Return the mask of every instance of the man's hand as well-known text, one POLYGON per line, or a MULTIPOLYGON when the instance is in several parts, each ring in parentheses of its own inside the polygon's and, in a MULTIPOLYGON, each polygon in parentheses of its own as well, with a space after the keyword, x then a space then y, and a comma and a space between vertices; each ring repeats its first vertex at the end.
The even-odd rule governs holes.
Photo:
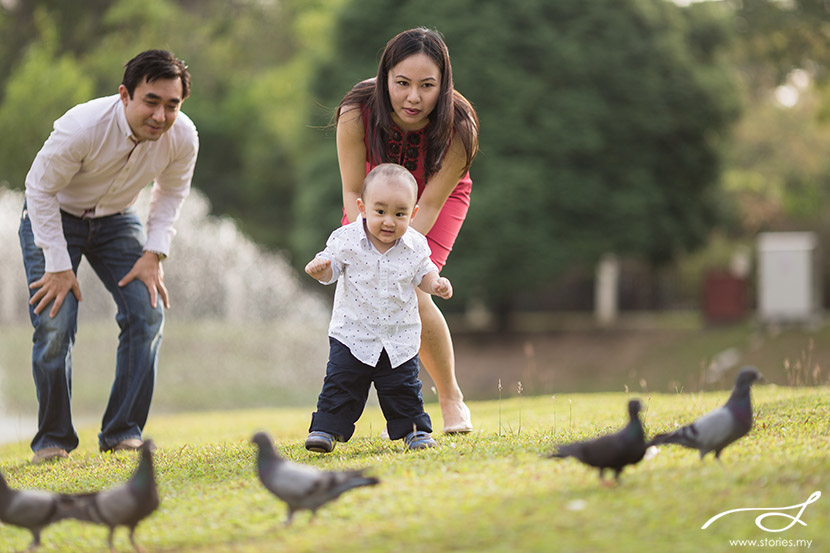
POLYGON ((330 280, 332 275, 331 268, 331 260, 324 257, 315 257, 305 266, 305 273, 319 281, 326 281, 330 280))
POLYGON ((79 283, 72 269, 64 271, 51 273, 45 273, 41 278, 30 285, 30 289, 38 289, 29 301, 29 305, 37 305, 34 309, 34 314, 40 314, 53 299, 54 301, 51 309, 49 315, 53 318, 57 315, 68 293, 71 291, 79 302, 82 301, 82 296, 79 283))
POLYGON ((118 282, 118 287, 123 287, 135 279, 142 281, 146 286, 150 294, 151 305, 154 309, 157 305, 158 296, 161 296, 164 307, 170 308, 168 293, 163 281, 163 270, 162 265, 157 254, 151 252, 145 251, 125 277, 118 282))

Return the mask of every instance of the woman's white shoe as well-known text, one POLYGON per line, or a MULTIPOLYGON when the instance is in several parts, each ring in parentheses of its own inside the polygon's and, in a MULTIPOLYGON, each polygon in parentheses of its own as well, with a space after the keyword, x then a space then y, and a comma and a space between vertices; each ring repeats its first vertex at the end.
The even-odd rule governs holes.
POLYGON ((442 414, 444 422, 444 428, 443 432, 446 434, 465 433, 470 433, 473 429, 473 425, 471 421, 471 413, 469 409, 463 401, 456 401, 446 406, 442 405, 442 414))

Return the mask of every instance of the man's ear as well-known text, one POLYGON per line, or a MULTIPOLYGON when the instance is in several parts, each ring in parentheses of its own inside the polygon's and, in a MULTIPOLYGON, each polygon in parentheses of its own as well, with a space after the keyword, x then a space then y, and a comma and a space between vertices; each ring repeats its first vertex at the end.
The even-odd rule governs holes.
POLYGON ((119 86, 119 93, 121 101, 125 107, 130 99, 130 95, 128 90, 125 85, 124 86, 123 84, 119 86))

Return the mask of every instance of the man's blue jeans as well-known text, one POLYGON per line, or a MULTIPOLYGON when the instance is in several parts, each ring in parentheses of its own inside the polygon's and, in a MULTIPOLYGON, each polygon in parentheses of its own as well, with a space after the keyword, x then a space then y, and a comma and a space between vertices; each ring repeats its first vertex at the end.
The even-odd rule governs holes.
MULTIPOLYGON (((131 269, 141 255, 146 238, 142 225, 134 210, 99 218, 82 219, 61 211, 63 230, 75 274, 84 255, 117 304, 116 320, 120 328, 115 376, 99 437, 99 447, 107 451, 125 439, 140 438, 148 415, 154 388, 163 324, 163 304, 160 298, 155 309, 151 307, 149 291, 144 283, 137 279, 122 287, 117 284, 131 269)), ((71 452, 78 444, 78 437, 72 422, 70 405, 72 382, 72 351, 77 330, 78 301, 70 291, 55 318, 49 316, 51 305, 36 315, 32 305, 29 309, 33 328, 32 367, 39 405, 37 433, 31 443, 33 452, 48 447, 59 447, 71 452)), ((27 209, 24 203, 19 232, 27 280, 30 284, 40 279, 45 271, 45 261, 42 250, 36 246, 27 209)), ((37 291, 30 288, 30 297, 37 291)))

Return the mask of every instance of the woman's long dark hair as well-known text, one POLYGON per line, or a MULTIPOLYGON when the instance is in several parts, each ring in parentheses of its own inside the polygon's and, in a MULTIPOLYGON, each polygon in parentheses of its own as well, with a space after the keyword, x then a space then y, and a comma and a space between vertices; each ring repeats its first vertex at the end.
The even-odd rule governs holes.
POLYGON ((388 42, 381 57, 376 78, 363 81, 354 86, 343 98, 336 112, 335 121, 339 121, 344 106, 359 106, 364 117, 369 117, 369 157, 373 164, 391 161, 387 151, 388 140, 393 124, 392 116, 393 111, 389 97, 388 82, 389 70, 413 54, 423 53, 430 57, 437 66, 441 75, 441 83, 438 100, 435 107, 429 116, 430 123, 425 130, 427 145, 424 162, 425 174, 427 178, 440 170, 444 156, 452 139, 461 139, 466 152, 466 163, 460 177, 470 168, 478 150, 478 118, 470 102, 454 89, 451 64, 448 50, 442 36, 436 31, 424 28, 417 28, 402 32, 388 42))

